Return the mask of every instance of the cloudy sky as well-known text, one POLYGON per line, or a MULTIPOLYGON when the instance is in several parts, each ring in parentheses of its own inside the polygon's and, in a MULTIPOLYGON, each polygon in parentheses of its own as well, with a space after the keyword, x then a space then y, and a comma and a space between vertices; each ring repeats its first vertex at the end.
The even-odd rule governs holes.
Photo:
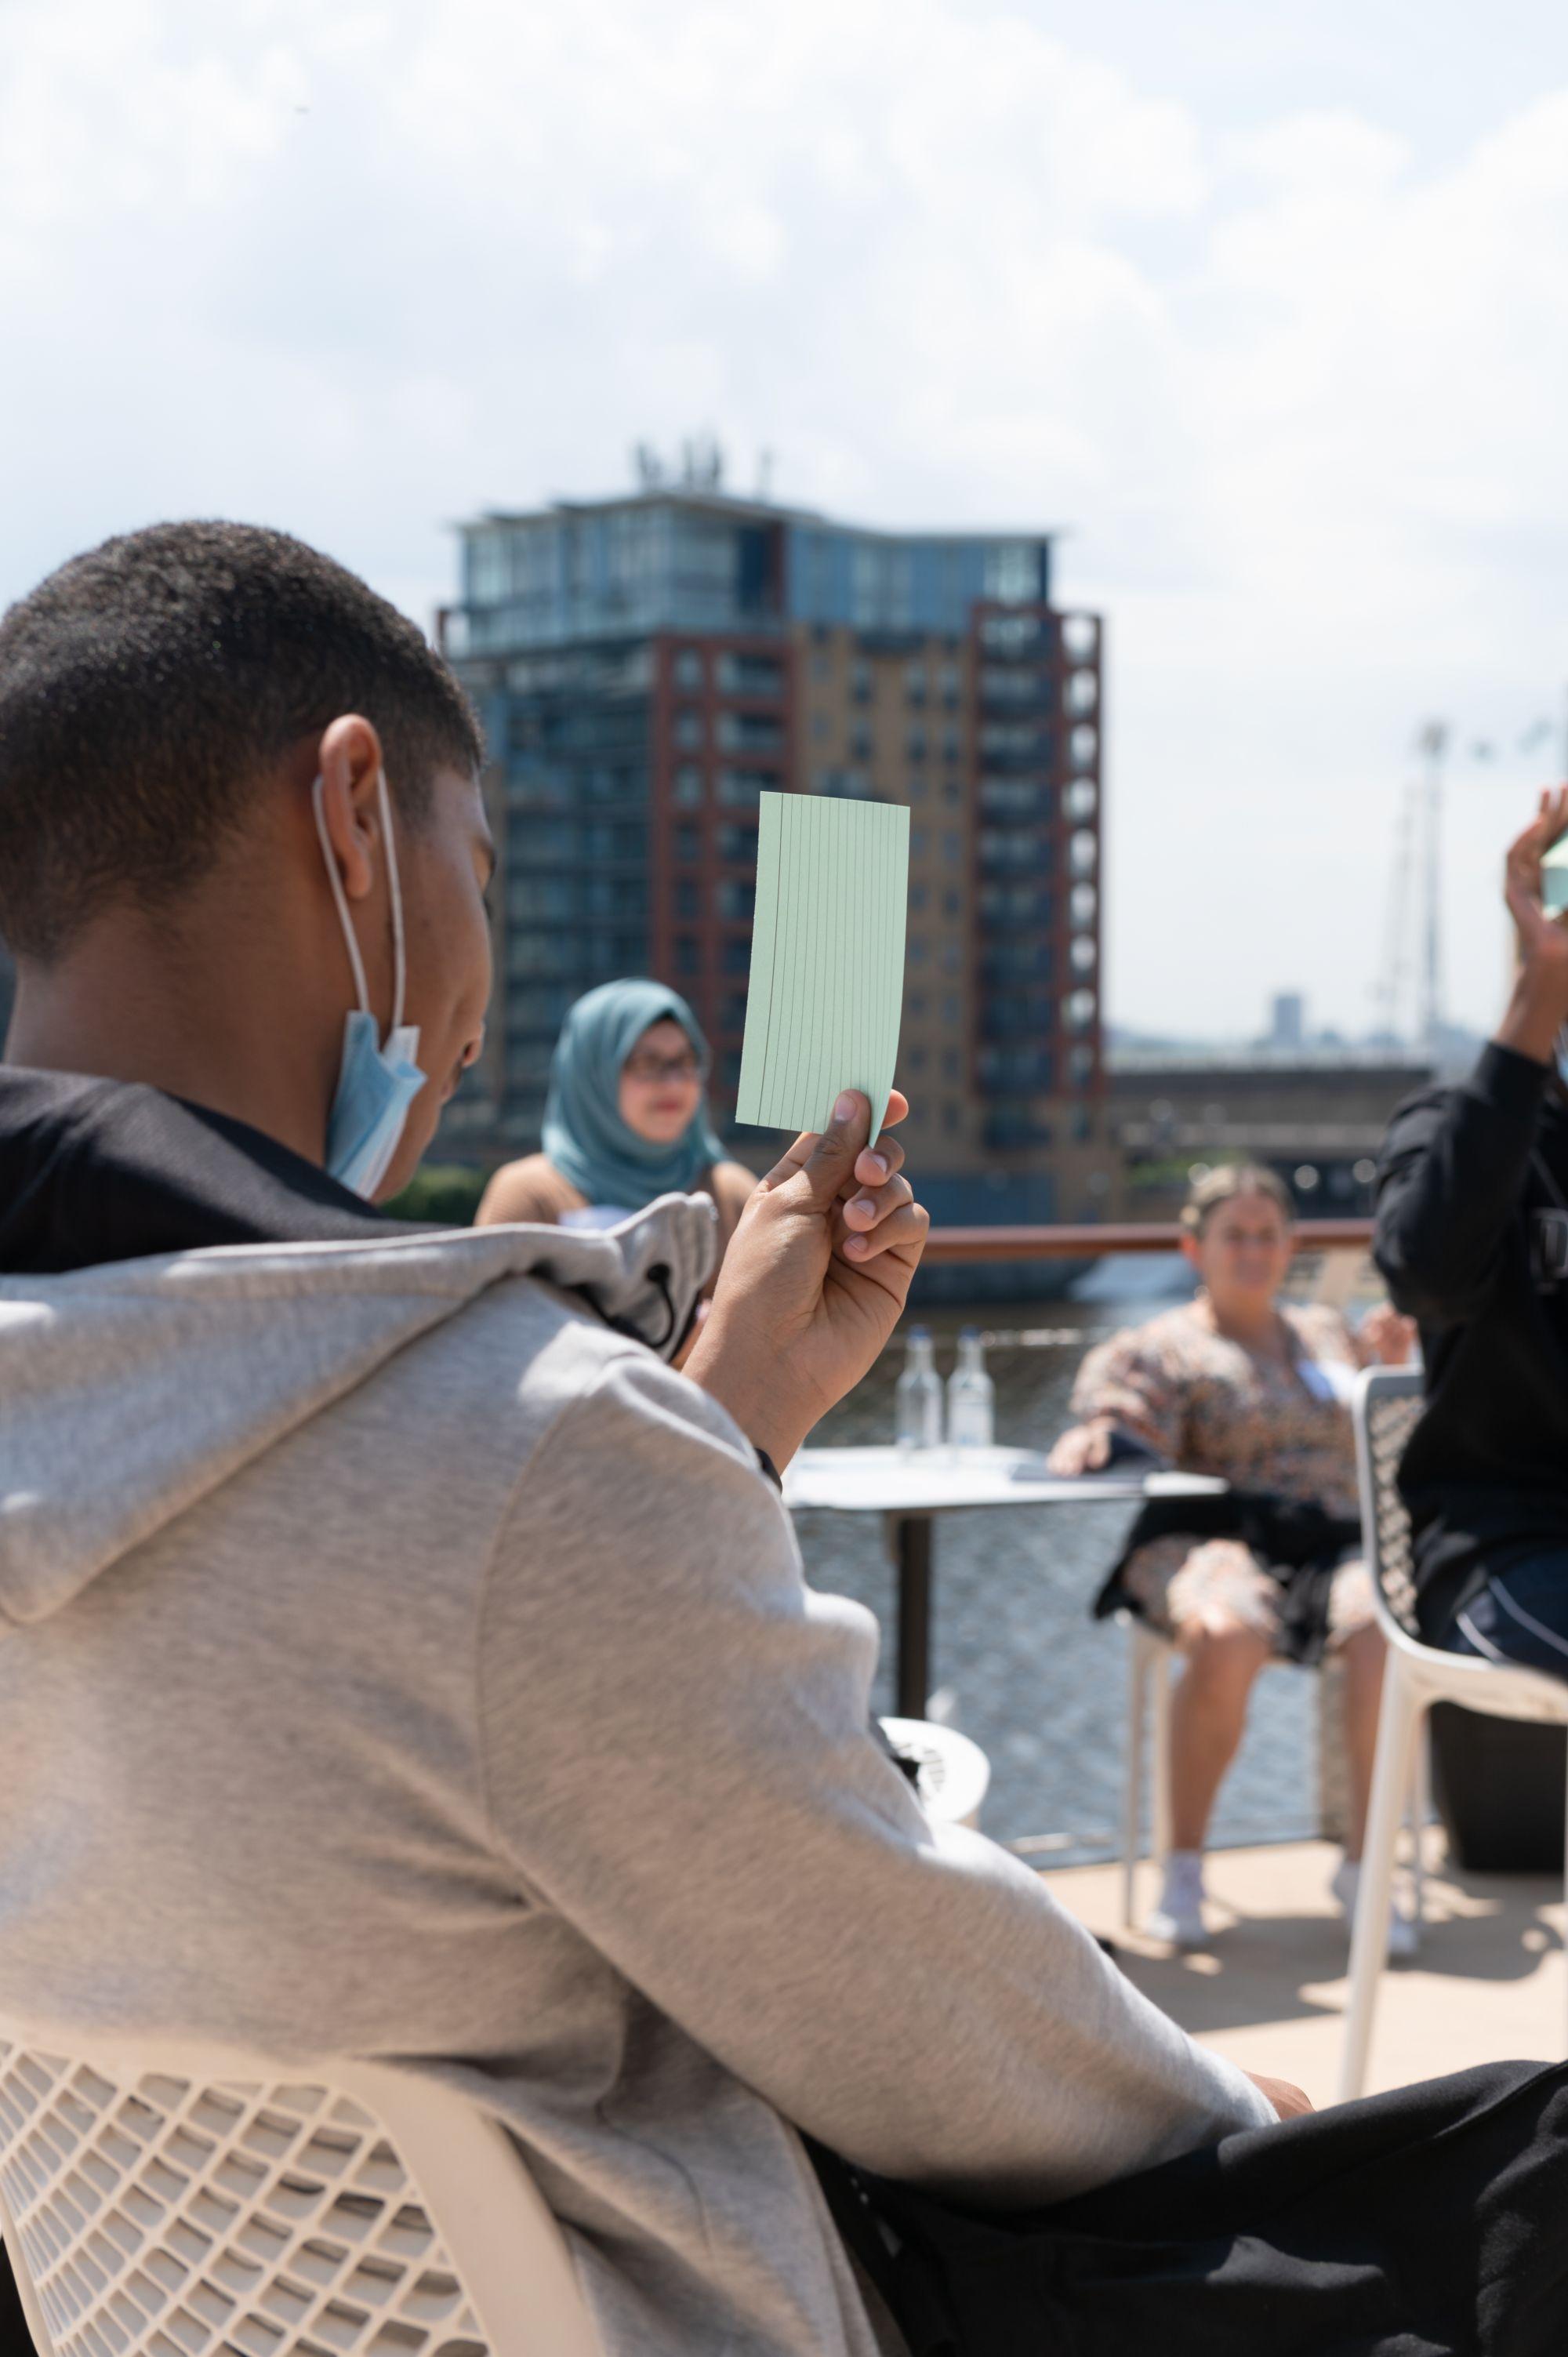
POLYGON ((1568 11, 1552 0, 1093 0, 1092 6, 966 0, 0 0, 0 599, 105 533, 168 513, 225 512, 286 525, 330 547, 424 620, 453 581, 449 520, 481 507, 618 488, 633 441, 716 432, 742 489, 768 450, 779 496, 886 525, 1062 525, 1061 594, 1109 616, 1110 1004, 1114 1019, 1152 1028, 1245 1033, 1273 989, 1305 987, 1320 1019, 1359 1031, 1374 1019, 1401 796, 1421 721, 1452 721, 1445 913, 1449 1011, 1484 1025, 1502 983, 1497 854, 1550 759, 1519 741, 1548 715, 1562 743, 1568 668, 1568 11))

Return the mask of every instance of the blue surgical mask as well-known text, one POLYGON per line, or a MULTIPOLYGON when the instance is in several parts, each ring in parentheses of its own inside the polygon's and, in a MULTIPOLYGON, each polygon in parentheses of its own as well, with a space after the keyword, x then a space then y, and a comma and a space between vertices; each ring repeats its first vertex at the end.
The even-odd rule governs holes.
POLYGON ((372 1199, 396 1152, 413 1103, 427 1079, 416 1061, 420 1029, 403 1022, 406 974, 403 915, 389 795, 383 772, 378 780, 379 802, 386 846, 394 954, 394 997, 392 1023, 383 1044, 370 1002, 365 971, 324 816, 324 781, 318 775, 313 788, 313 810, 351 968, 359 1005, 347 1015, 339 1075, 328 1117, 326 1166, 331 1177, 369 1200, 372 1199))

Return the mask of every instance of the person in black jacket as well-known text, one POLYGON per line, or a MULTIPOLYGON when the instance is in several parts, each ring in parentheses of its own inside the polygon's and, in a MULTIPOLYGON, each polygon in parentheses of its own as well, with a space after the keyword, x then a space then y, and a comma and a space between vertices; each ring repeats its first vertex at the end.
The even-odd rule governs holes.
POLYGON ((1418 1319, 1427 1375, 1427 1405, 1403 1457, 1399 1482, 1412 1520, 1418 1627, 1428 1642, 1568 1674, 1568 922, 1542 908, 1542 856, 1568 829, 1568 787, 1541 794, 1538 815, 1509 849, 1504 894, 1519 936, 1519 969, 1505 1016, 1466 1082, 1411 1098, 1393 1115, 1380 1166, 1374 1254, 1396 1305, 1418 1319))

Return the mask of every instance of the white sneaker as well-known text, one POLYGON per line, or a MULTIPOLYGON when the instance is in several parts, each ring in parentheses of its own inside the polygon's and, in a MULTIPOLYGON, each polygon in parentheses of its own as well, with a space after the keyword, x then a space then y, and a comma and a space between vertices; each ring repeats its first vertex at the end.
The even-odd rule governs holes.
MULTIPOLYGON (((1402 1905, 1396 1894, 1391 1914, 1387 1953, 1390 1958, 1407 1958, 1415 1954, 1419 1949, 1420 1924, 1402 1905)), ((1331 1889, 1345 1916, 1348 1928, 1353 1928, 1360 1875, 1360 1862, 1343 1859, 1332 1878, 1331 1889)))
POLYGON ((1208 1944, 1209 1935, 1203 1916, 1203 1863, 1201 1852, 1172 1852, 1166 1860, 1164 1886, 1159 1905, 1145 1918, 1143 1929, 1152 1938, 1183 1948, 1200 1948, 1208 1944))

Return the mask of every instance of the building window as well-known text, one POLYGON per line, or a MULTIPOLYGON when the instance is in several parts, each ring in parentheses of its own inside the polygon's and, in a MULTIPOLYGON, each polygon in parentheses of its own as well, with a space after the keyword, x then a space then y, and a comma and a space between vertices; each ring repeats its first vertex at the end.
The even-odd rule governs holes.
POLYGON ((727 808, 756 809, 762 791, 779 791, 780 782, 778 773, 771 770, 726 770, 720 772, 718 781, 718 801, 727 808))
POLYGON ((769 655, 727 651, 720 655, 718 662, 718 683, 721 692, 730 695, 777 699, 783 692, 783 670, 779 659, 769 655))
POLYGON ((956 866, 962 858, 962 838, 956 831, 945 831, 942 837, 942 858, 950 866, 956 866))
POLYGON ((827 712, 819 712, 812 717, 812 741, 819 744, 831 740, 833 732, 832 716, 827 712))
POLYGON ((958 665, 949 662, 941 665, 938 674, 939 694, 945 707, 951 709, 958 705, 961 695, 961 676, 958 665))
POLYGON ((962 903, 961 893, 955 889, 949 889, 944 892, 943 900, 943 913, 950 918, 958 918, 961 913, 962 903))
POLYGON ((910 1049, 908 1055, 908 1066, 912 1073, 922 1073, 925 1070, 929 1061, 927 1049, 922 1046, 916 1045, 910 1049))
POLYGON ((736 824, 727 824, 719 829, 719 850, 722 860, 733 864, 746 864, 755 867, 757 846, 757 828, 736 824))
POLYGON ((701 833, 697 825, 687 823, 676 826, 673 832, 673 851, 676 861, 683 865, 696 864, 701 855, 701 833))
POLYGON ((681 877, 675 881, 675 909, 678 916, 684 919, 697 919, 701 914, 701 897, 697 880, 690 877, 681 877))
POLYGON ((718 742, 724 749, 734 751, 778 752, 783 748, 783 732, 779 720, 773 714, 728 711, 720 714, 717 726, 718 742))
POLYGON ((676 971, 683 976, 694 975, 701 971, 701 943, 696 936, 683 934, 677 937, 674 944, 676 971))
POLYGON ((869 761, 873 752, 873 737, 870 729, 863 725, 857 725, 852 734, 851 745, 852 758, 858 762, 869 761))
POLYGON ((751 955, 751 942, 748 936, 730 934, 723 938, 721 952, 721 968, 725 974, 749 974, 751 955))
POLYGON ((702 653, 698 650, 685 649, 677 653, 672 667, 674 683, 678 688, 701 691, 704 682, 704 665, 702 653))
POLYGON ((961 781, 950 777, 944 780, 943 791, 943 802, 951 808, 961 806, 963 799, 963 791, 961 781))
POLYGON ((961 746, 960 734, 956 729, 949 728, 944 730, 942 739, 942 758, 947 764, 956 765, 961 759, 961 746))
POLYGON ((911 705, 923 705, 927 697, 928 683, 924 664, 911 662, 905 669, 905 690, 908 700, 911 705))
POLYGON ((719 880, 714 889, 714 903, 716 915, 723 920, 750 922, 755 913, 755 888, 753 884, 727 878, 719 880))
POLYGON ((871 702, 874 690, 874 681, 871 667, 866 662, 857 660, 853 665, 851 678, 851 692, 854 701, 860 705, 871 702))
POLYGON ((910 856, 913 860, 922 858, 927 855, 929 839, 928 831, 922 827, 913 827, 910 832, 909 845, 910 856))
POLYGON ((923 726, 911 726, 908 733, 907 745, 908 758, 913 762, 923 762, 927 754, 927 734, 923 726))
POLYGON ((671 799, 676 807, 688 808, 700 807, 703 800, 703 784, 702 771, 693 764, 682 764, 674 770, 671 784, 671 799))
POLYGON ((908 903, 909 910, 916 913, 924 911, 928 906, 929 892, 927 885, 922 882, 918 882, 910 888, 908 903))
POLYGON ((683 748, 700 748, 703 740, 703 715, 696 707, 686 706, 677 710, 674 720, 673 736, 675 744, 683 748))
POLYGON ((907 962, 909 966, 922 966, 927 961, 929 953, 929 945, 924 936, 916 935, 908 939, 907 945, 907 962))
POLYGON ((811 678, 818 683, 825 683, 831 678, 832 670, 832 657, 827 650, 820 648, 813 651, 811 658, 811 678))
POLYGON ((1088 820, 1094 816, 1098 801, 1098 789, 1092 780, 1079 778, 1069 785, 1064 798, 1067 815, 1073 820, 1088 820))

